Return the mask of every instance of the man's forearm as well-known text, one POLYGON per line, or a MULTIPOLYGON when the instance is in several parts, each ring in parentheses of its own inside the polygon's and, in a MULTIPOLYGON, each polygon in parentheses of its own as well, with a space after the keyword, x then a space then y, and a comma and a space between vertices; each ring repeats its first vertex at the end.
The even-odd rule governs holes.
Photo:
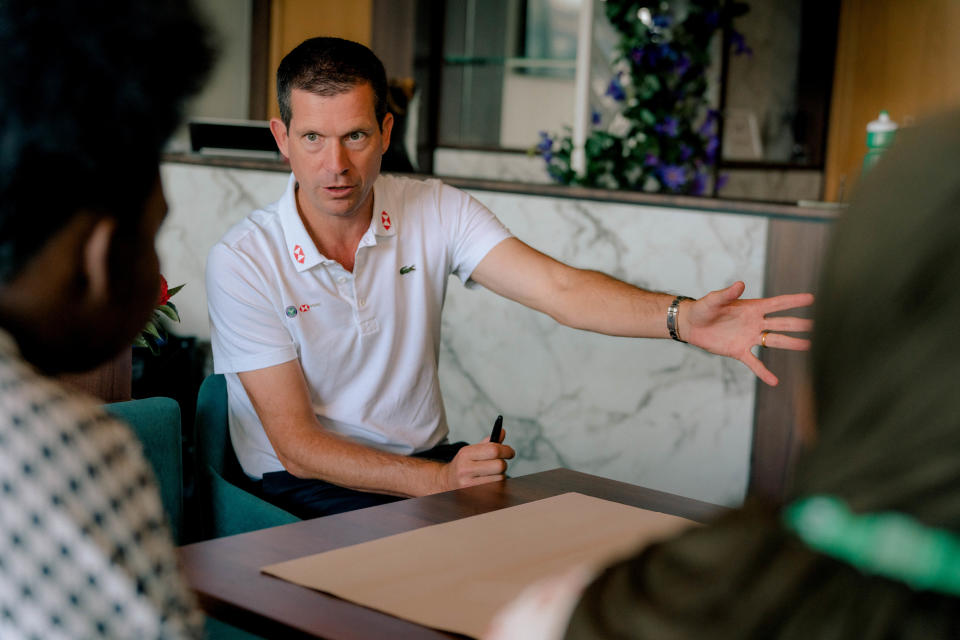
POLYGON ((409 497, 444 491, 443 463, 386 452, 352 442, 338 435, 325 431, 319 426, 299 437, 296 442, 288 444, 283 451, 277 450, 278 457, 288 472, 300 478, 314 478, 356 490, 409 497))
MULTIPOLYGON (((471 275, 472 279, 495 293, 547 314, 564 325, 610 335, 629 337, 668 338, 666 314, 674 295, 647 291, 599 272, 579 269, 564 264, 531 248, 513 237, 502 242, 488 253, 471 275)), ((683 329, 685 319, 681 308, 679 327, 683 329)))
MULTIPOLYGON (((546 304, 544 311, 560 323, 573 328, 588 330, 609 335, 629 337, 667 338, 666 312, 675 295, 648 291, 618 280, 603 273, 570 268, 557 292, 546 304)), ((685 320, 681 312, 681 323, 685 320)))

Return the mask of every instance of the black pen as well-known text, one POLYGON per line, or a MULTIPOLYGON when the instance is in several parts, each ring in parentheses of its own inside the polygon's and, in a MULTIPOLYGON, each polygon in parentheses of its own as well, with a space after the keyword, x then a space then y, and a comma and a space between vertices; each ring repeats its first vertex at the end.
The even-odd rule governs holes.
POLYGON ((501 432, 503 419, 503 415, 498 415, 497 417, 490 436, 490 442, 499 443, 501 432))

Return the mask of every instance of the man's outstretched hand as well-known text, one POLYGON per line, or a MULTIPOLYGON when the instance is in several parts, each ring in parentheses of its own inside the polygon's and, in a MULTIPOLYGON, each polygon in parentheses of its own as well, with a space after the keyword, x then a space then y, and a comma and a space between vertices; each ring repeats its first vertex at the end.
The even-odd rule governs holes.
POLYGON ((679 315, 680 338, 713 354, 731 357, 743 362, 761 380, 771 386, 778 385, 779 379, 750 351, 755 344, 771 348, 798 350, 810 350, 810 340, 785 335, 781 332, 810 332, 813 326, 812 320, 793 317, 766 317, 769 313, 809 306, 814 302, 814 296, 808 293, 785 295, 770 298, 739 300, 745 289, 744 282, 736 282, 728 288, 712 292, 698 300, 681 303, 679 315))

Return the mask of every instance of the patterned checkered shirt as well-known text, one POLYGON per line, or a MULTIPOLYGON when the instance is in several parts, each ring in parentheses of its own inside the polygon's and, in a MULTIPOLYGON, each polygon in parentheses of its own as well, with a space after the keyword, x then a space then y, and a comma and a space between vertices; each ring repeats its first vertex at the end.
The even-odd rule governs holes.
POLYGON ((170 534, 165 524, 160 498, 140 445, 127 426, 107 416, 95 402, 72 393, 40 375, 23 361, 11 336, 0 329, 0 639, 173 638, 202 637, 203 617, 179 575, 170 534))

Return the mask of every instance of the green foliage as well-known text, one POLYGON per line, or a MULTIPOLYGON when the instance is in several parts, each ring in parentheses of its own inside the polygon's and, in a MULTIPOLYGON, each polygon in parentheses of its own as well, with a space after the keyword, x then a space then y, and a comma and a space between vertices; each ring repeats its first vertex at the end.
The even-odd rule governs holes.
POLYGON ((543 131, 535 152, 544 157, 550 177, 561 183, 604 188, 703 194, 719 152, 718 113, 708 107, 706 71, 711 62, 711 42, 729 28, 737 53, 749 53, 741 35, 731 29, 733 19, 749 10, 745 3, 719 0, 691 0, 680 2, 605 0, 606 16, 619 35, 613 62, 613 72, 604 99, 614 106, 613 115, 605 118, 595 111, 592 128, 585 143, 586 168, 580 176, 571 167, 573 144, 570 128, 555 136, 543 131))
POLYGON ((134 339, 133 346, 147 348, 155 355, 159 353, 159 348, 167 341, 167 332, 163 325, 164 319, 175 322, 181 321, 176 305, 168 299, 181 290, 184 284, 166 290, 166 283, 164 279, 160 297, 151 317, 138 336, 134 339))

